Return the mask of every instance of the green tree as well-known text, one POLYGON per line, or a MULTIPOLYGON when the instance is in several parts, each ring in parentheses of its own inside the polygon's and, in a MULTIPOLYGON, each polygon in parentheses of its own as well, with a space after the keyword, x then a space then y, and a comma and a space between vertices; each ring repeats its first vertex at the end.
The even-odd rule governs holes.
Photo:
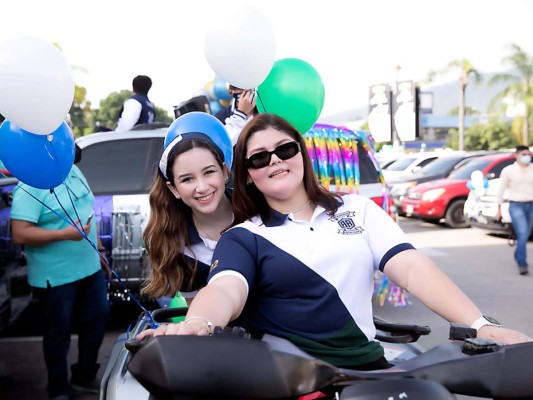
MULTIPOLYGON (((473 151, 478 150, 497 150, 516 147, 516 139, 511 132, 511 123, 500 118, 492 118, 487 123, 474 125, 466 129, 464 140, 464 146, 465 150, 473 151)), ((459 139, 459 131, 453 128, 449 133, 450 134, 447 145, 452 148, 457 148, 459 139)))
POLYGON ((94 125, 93 120, 93 115, 91 111, 91 103, 85 99, 87 91, 85 87, 81 86, 75 85, 74 100, 69 112, 71 120, 73 124, 73 130, 76 137, 82 136, 91 132, 94 125))
MULTIPOLYGON (((116 128, 120 112, 121 112, 123 104, 132 94, 132 92, 128 90, 123 90, 118 92, 114 92, 108 95, 105 99, 101 100, 99 108, 94 112, 95 130, 96 130, 100 127, 105 127, 111 129, 116 128)), ((173 120, 169 115, 167 111, 159 107, 155 106, 156 115, 155 122, 164 122, 169 123, 173 120)))
POLYGON ((527 146, 529 143, 529 136, 531 112, 533 109, 533 56, 529 55, 519 46, 515 44, 509 44, 509 54, 502 59, 502 63, 510 65, 515 68, 518 74, 504 73, 498 74, 492 77, 487 84, 492 85, 499 82, 509 83, 506 87, 492 99, 490 106, 493 110, 496 105, 500 105, 500 110, 504 108, 504 99, 509 99, 515 103, 523 106, 525 112, 521 116, 521 121, 522 135, 521 142, 527 146))
POLYGON ((469 83, 470 76, 473 76, 476 82, 480 81, 481 76, 478 71, 474 68, 469 60, 465 59, 453 60, 441 71, 431 71, 428 78, 432 82, 437 74, 450 73, 452 70, 459 71, 459 86, 460 84, 458 111, 459 119, 458 142, 458 150, 464 150, 464 132, 465 110, 465 98, 466 88, 469 83))

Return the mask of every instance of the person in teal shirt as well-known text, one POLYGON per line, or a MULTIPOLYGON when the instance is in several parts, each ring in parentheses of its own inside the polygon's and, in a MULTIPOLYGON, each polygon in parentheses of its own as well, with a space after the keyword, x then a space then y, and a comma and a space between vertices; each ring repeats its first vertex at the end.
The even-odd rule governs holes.
POLYGON ((28 280, 33 289, 33 294, 43 306, 44 320, 43 348, 48 375, 47 391, 50 399, 62 400, 69 397, 71 390, 97 393, 98 386, 95 380, 99 366, 97 362, 98 352, 103 340, 109 312, 106 281, 98 253, 82 236, 79 231, 68 223, 69 216, 99 249, 103 250, 97 235, 96 224, 92 220, 94 197, 83 173, 74 165, 64 183, 51 190, 36 189, 20 182, 14 190, 11 214, 13 240, 24 245, 28 271, 28 280), (72 330, 75 320, 79 326, 78 362, 71 367, 72 374, 69 386, 67 360, 72 330))

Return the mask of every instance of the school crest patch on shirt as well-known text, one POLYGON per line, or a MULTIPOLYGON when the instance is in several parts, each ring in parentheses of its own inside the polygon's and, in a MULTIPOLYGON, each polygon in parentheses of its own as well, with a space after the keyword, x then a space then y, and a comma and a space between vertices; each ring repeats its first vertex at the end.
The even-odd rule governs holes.
POLYGON ((340 228, 338 231, 339 234, 348 235, 356 234, 360 234, 364 232, 364 228, 356 224, 353 218, 355 216, 355 212, 351 211, 347 211, 345 212, 336 214, 329 219, 332 221, 337 222, 340 228))

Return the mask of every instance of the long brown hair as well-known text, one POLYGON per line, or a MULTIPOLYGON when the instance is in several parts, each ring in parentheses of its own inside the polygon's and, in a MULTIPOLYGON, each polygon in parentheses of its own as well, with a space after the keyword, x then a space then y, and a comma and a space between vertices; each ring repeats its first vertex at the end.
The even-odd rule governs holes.
POLYGON ((271 210, 263 194, 253 183, 247 184, 248 174, 246 163, 247 146, 251 137, 257 132, 271 128, 288 135, 300 144, 303 159, 304 171, 303 181, 306 192, 311 202, 325 208, 329 214, 334 214, 338 208, 341 201, 339 196, 328 191, 319 184, 313 170, 312 164, 302 135, 286 120, 276 115, 263 113, 256 116, 245 126, 238 139, 235 149, 234 163, 235 167, 233 200, 234 218, 235 225, 259 214, 265 222, 271 217, 271 210))
MULTIPOLYGON (((186 247, 190 247, 189 227, 192 222, 192 209, 181 200, 176 199, 167 186, 167 181, 158 170, 150 191, 149 200, 151 212, 149 220, 143 233, 143 237, 150 259, 150 273, 141 292, 156 298, 168 295, 173 296, 177 291, 191 289, 197 268, 197 261, 192 265, 188 263, 183 253, 186 247)), ((168 157, 168 164, 167 173, 169 182, 174 186, 174 176, 172 168, 177 157, 181 154, 195 148, 205 148, 211 152, 219 166, 223 169, 223 161, 220 155, 208 142, 198 139, 188 139, 181 142, 171 151, 168 157)))

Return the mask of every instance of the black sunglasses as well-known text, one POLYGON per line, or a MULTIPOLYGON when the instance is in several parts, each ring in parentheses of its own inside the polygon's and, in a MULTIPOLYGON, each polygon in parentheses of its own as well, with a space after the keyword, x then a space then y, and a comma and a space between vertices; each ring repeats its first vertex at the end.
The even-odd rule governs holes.
POLYGON ((254 154, 245 160, 247 168, 256 169, 264 168, 270 164, 272 155, 275 154, 279 159, 283 160, 287 160, 293 157, 301 151, 301 148, 299 143, 295 141, 285 143, 278 146, 272 151, 262 151, 254 154))

